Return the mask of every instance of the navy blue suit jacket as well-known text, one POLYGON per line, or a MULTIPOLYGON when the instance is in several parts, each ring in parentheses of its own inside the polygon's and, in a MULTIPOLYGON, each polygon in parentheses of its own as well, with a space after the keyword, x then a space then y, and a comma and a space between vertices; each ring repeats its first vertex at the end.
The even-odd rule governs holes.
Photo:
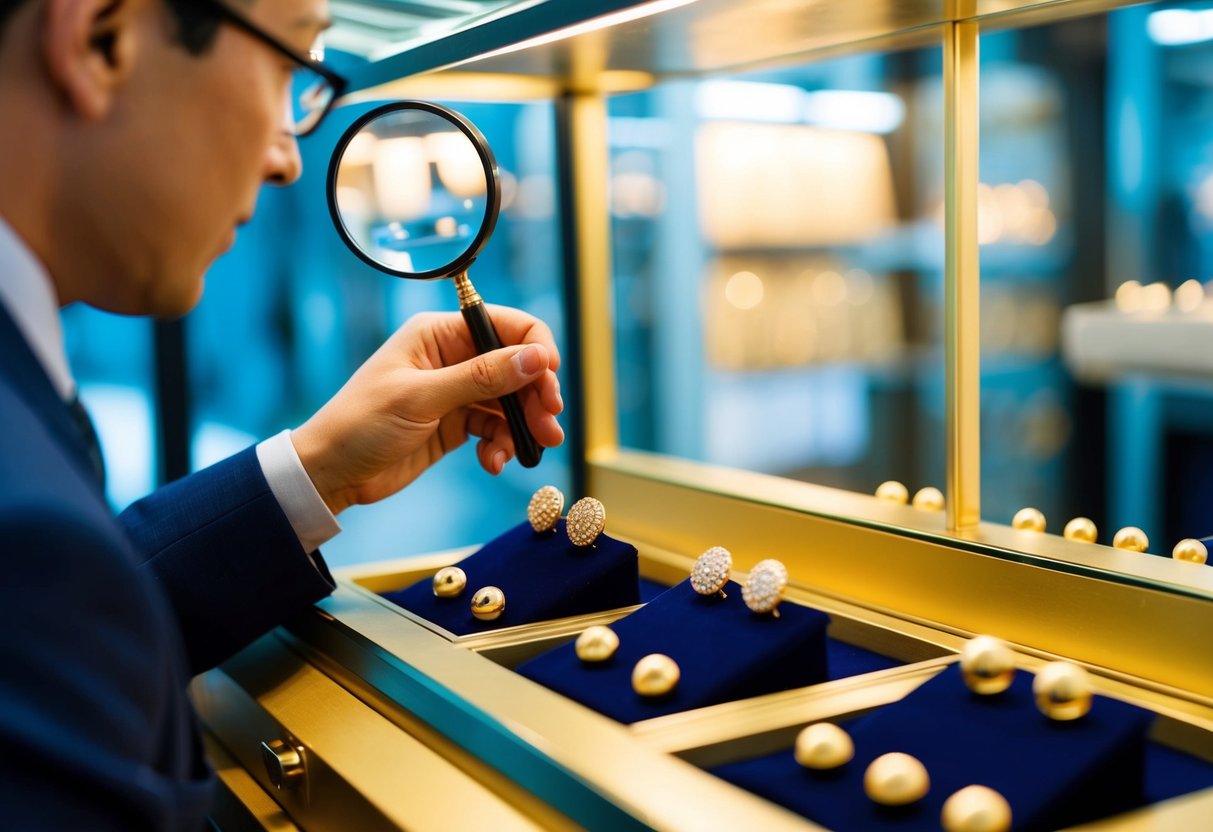
POLYGON ((204 825, 213 784, 185 689, 191 676, 216 664, 299 610, 329 593, 333 585, 318 552, 310 562, 267 484, 253 449, 163 488, 114 517, 93 474, 84 438, 6 311, 0 306, 0 824, 6 829, 196 830, 204 825))

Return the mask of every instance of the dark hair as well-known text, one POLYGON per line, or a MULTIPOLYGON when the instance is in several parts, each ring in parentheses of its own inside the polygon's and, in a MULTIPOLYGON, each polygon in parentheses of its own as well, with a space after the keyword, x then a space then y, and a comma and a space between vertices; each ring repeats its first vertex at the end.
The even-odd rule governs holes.
MULTIPOLYGON (((178 37, 182 45, 190 54, 197 55, 205 53, 213 43, 220 21, 217 15, 203 3, 199 3, 194 0, 165 0, 178 22, 178 37)), ((28 0, 0 0, 0 37, 3 37, 5 27, 14 12, 28 0)))

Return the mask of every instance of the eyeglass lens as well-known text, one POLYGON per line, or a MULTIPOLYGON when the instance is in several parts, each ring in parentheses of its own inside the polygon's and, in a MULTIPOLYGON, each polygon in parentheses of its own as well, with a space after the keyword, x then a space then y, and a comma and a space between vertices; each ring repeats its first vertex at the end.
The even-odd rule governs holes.
POLYGON ((325 77, 308 68, 301 67, 293 72, 291 86, 292 117, 295 135, 303 135, 314 127, 326 110, 333 97, 333 88, 325 77))

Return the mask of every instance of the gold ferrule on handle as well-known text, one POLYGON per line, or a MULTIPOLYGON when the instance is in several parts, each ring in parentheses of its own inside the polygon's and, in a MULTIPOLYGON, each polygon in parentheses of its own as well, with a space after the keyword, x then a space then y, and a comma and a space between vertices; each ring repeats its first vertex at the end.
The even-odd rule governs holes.
POLYGON ((483 303, 483 301, 468 277, 466 272, 456 274, 454 278, 460 309, 466 309, 472 306, 483 303))

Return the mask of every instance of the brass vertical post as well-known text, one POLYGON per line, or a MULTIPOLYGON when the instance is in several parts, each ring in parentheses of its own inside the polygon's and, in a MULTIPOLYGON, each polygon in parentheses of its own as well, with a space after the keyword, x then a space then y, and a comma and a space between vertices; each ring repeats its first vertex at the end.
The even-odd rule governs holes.
POLYGON ((585 433, 585 457, 589 462, 603 452, 614 452, 618 446, 618 434, 614 362, 613 299, 611 294, 608 195, 609 155, 606 100, 599 92, 570 92, 565 100, 567 125, 570 189, 572 204, 563 207, 573 214, 576 257, 574 279, 579 297, 578 319, 567 322, 581 342, 582 415, 585 433))
POLYGON ((944 336, 946 407, 946 501, 948 530, 957 531, 976 525, 980 519, 980 338, 979 301, 980 279, 977 219, 979 105, 978 27, 975 22, 963 21, 947 24, 944 48, 945 139, 945 233, 944 336))

